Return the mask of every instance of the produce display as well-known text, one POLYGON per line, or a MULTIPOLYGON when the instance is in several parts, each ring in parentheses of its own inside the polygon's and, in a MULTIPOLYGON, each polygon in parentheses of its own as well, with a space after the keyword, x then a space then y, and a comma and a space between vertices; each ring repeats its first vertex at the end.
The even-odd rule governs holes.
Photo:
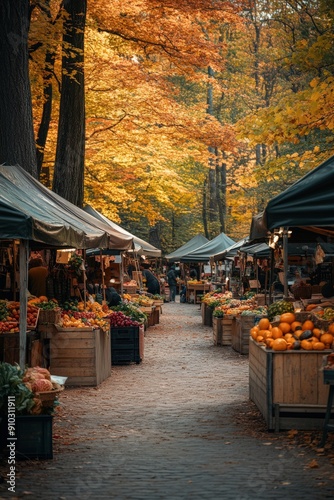
MULTIPOLYGON (((12 301, 0 300, 0 333, 14 333, 19 332, 20 312, 20 302, 12 301)), ((39 309, 34 305, 29 302, 27 306, 27 330, 36 328, 38 317, 39 309)))
POLYGON ((293 303, 284 300, 280 300, 273 303, 268 306, 268 317, 271 322, 275 317, 280 315, 286 312, 294 312, 294 308, 293 303))
POLYGON ((106 313, 102 312, 101 313, 88 311, 62 311, 61 318, 60 326, 63 328, 83 328, 87 327, 92 328, 100 328, 105 332, 109 331, 110 323, 106 317, 106 313))
POLYGON ((135 304, 127 303, 122 303, 117 306, 113 306, 111 309, 115 312, 121 311, 119 312, 121 312, 132 320, 138 322, 139 324, 143 324, 146 320, 147 318, 146 314, 139 309, 135 304))
POLYGON ((116 311, 107 316, 109 317, 110 325, 111 328, 116 327, 125 327, 138 326, 141 324, 137 321, 133 320, 128 316, 126 316, 123 312, 119 311, 116 311))
POLYGON ((320 351, 332 348, 334 339, 334 323, 330 324, 327 331, 317 328, 312 320, 308 319, 303 321, 299 320, 297 315, 293 312, 286 312, 281 314, 278 321, 273 323, 267 318, 261 318, 258 324, 250 329, 250 336, 258 343, 276 351, 295 350, 301 349, 311 351, 309 350, 320 351))

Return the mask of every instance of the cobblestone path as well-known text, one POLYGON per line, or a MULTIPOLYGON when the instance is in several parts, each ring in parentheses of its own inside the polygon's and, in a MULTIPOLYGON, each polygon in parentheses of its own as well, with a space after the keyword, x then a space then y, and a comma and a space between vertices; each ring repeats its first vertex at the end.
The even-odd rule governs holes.
POLYGON ((95 499, 146 500, 170 499, 209 500, 292 499, 315 500, 333 497, 334 468, 328 460, 323 462, 308 449, 287 445, 281 433, 256 433, 256 427, 265 428, 256 409, 248 399, 248 358, 235 353, 231 348, 212 346, 212 328, 202 326, 199 306, 192 304, 166 303, 159 324, 147 330, 145 338, 145 359, 140 365, 112 366, 112 375, 97 388, 68 388, 61 396, 61 407, 54 421, 54 460, 19 462, 15 493, 8 493, 6 482, 0 483, 0 498, 31 498, 35 500, 95 499), (318 468, 313 468, 309 465, 316 457, 318 468), (255 416, 245 425, 245 419, 253 412, 255 416))

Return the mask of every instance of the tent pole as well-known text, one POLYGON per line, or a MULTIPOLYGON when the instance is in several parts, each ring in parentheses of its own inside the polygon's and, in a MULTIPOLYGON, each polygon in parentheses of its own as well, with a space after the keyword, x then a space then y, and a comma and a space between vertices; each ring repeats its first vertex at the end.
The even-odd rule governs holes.
POLYGON ((284 273, 284 299, 288 298, 288 229, 289 228, 285 227, 283 233, 283 253, 284 273))
POLYGON ((105 271, 104 267, 103 258, 102 249, 100 249, 100 260, 102 276, 102 287, 103 301, 104 305, 106 302, 106 298, 105 281, 105 271))
POLYGON ((19 252, 20 286, 20 312, 19 335, 19 364, 21 369, 24 370, 26 362, 26 348, 27 326, 27 300, 28 278, 28 266, 29 244, 28 240, 20 240, 19 252))
POLYGON ((123 296, 124 290, 124 285, 123 287, 124 279, 124 266, 123 255, 121 252, 120 272, 120 288, 121 296, 123 296))

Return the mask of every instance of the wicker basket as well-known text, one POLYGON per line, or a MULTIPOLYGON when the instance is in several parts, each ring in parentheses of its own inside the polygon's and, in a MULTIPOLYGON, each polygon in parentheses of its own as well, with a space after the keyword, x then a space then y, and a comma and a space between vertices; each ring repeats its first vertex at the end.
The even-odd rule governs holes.
POLYGON ((41 401, 43 407, 49 408, 54 406, 54 403, 59 394, 64 390, 64 387, 60 387, 62 388, 51 390, 53 391, 37 392, 36 395, 41 401))
POLYGON ((312 294, 312 286, 310 285, 304 285, 300 286, 292 287, 291 289, 295 299, 297 300, 302 299, 307 299, 311 298, 312 294))

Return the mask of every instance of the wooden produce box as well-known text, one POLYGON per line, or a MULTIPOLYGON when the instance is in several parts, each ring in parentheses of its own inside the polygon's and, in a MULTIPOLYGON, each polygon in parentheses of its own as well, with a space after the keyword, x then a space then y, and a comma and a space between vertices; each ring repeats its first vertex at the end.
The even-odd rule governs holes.
POLYGON ((202 325, 212 327, 213 325, 213 309, 206 304, 207 303, 202 302, 201 307, 202 321, 202 325))
POLYGON ((324 355, 332 351, 307 351, 303 350, 275 351, 269 350, 249 338, 249 392, 250 398, 256 405, 262 414, 267 424, 269 430, 278 430, 301 429, 310 430, 322 428, 325 416, 329 386, 324 384, 323 373, 321 369, 324 355))
POLYGON ((235 328, 236 322, 235 317, 231 315, 225 315, 222 320, 222 345, 225 346, 231 346, 232 342, 232 333, 235 328))
POLYGON ((223 318, 214 317, 213 315, 213 344, 216 345, 222 345, 222 326, 223 318))
POLYGON ((92 329, 86 328, 85 330, 81 329, 63 329, 49 336, 50 340, 49 351, 50 349, 50 370, 53 375, 67 376, 66 386, 96 386, 111 375, 111 354, 110 335, 99 329, 92 329))
MULTIPOLYGON (((4 333, 0 334, 0 362, 5 362, 14 365, 15 363, 19 364, 20 352, 20 345, 19 332, 14 333, 4 333)), ((28 331, 26 339, 26 364, 29 366, 40 366, 44 367, 43 354, 43 345, 37 333, 28 331)))
POLYGON ((256 315, 245 315, 236 318, 235 327, 232 332, 232 339, 231 343, 233 349, 241 354, 249 354, 249 345, 250 329, 254 326, 256 315))

